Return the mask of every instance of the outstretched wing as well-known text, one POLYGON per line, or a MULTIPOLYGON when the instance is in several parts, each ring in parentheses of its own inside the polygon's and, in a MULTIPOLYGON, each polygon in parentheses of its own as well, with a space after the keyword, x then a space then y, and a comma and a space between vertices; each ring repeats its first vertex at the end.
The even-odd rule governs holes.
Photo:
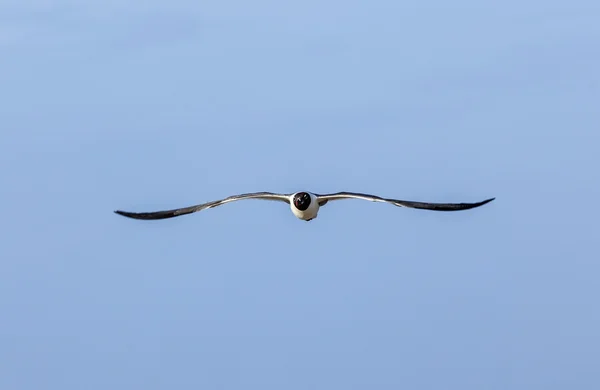
POLYGON ((289 195, 266 192, 257 192, 235 195, 219 200, 187 207, 161 211, 149 212, 141 212, 139 213, 116 210, 115 213, 129 218, 147 220, 154 220, 170 218, 192 213, 222 205, 230 202, 247 199, 258 199, 280 201, 288 203, 290 202, 289 195))
POLYGON ((470 203, 436 203, 418 202, 401 200, 384 198, 368 194, 348 192, 339 192, 330 194, 317 195, 319 202, 325 202, 344 199, 359 199, 377 202, 391 203, 396 206, 402 207, 431 210, 442 211, 454 211, 470 209, 481 206, 495 199, 494 197, 480 202, 470 203))

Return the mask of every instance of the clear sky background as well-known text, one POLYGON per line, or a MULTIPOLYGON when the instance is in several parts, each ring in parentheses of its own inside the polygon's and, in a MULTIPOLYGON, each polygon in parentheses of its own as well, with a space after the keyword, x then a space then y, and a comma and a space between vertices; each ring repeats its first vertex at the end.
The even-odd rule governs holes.
POLYGON ((279 1, 39 1, 0 0, 0 386, 1 390, 258 389, 600 389, 600 261, 598 216, 600 152, 600 4, 596 1, 423 1, 306 1, 299 4, 279 1), (295 192, 300 189, 323 193, 349 190, 419 201, 470 202, 496 196, 497 200, 479 209, 454 213, 411 210, 356 200, 330 203, 309 223, 296 219, 285 204, 257 201, 239 202, 185 217, 160 221, 133 221, 113 214, 114 209, 141 211, 180 207, 251 191, 295 192))

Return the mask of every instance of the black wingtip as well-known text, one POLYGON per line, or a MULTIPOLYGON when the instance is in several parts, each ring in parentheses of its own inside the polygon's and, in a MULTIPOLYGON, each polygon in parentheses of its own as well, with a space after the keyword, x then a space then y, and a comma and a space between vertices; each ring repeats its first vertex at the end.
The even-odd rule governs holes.
POLYGON ((180 212, 182 211, 178 209, 176 210, 169 210, 153 212, 138 212, 140 213, 117 210, 114 211, 115 213, 125 217, 140 220, 157 220, 170 218, 182 215, 188 214, 193 211, 180 212))
POLYGON ((494 197, 482 201, 470 204, 468 208, 465 209, 477 208, 482 206, 496 199, 494 197))
POLYGON ((492 198, 490 198, 481 202, 481 205, 483 205, 495 200, 496 198, 494 197, 492 198))
POLYGON ((148 213, 138 213, 123 211, 119 210, 115 210, 114 213, 118 214, 125 217, 135 219, 151 219, 153 218, 148 218, 148 213))

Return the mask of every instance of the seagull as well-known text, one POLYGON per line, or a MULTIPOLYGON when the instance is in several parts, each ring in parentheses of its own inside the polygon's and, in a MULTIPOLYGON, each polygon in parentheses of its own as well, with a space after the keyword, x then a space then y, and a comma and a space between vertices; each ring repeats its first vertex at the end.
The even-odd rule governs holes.
POLYGON ((117 210, 114 213, 130 218, 142 220, 155 220, 171 218, 193 213, 219 206, 235 201, 250 199, 257 199, 284 202, 289 204, 292 212, 297 218, 306 221, 310 221, 316 218, 320 208, 330 201, 346 199, 358 199, 376 202, 388 203, 400 207, 439 211, 456 211, 476 208, 494 200, 495 198, 473 203, 427 203, 384 198, 369 194, 350 192, 340 192, 328 194, 319 194, 303 191, 290 194, 283 194, 268 192, 245 193, 231 196, 218 200, 182 208, 161 211, 147 212, 133 212, 117 210))

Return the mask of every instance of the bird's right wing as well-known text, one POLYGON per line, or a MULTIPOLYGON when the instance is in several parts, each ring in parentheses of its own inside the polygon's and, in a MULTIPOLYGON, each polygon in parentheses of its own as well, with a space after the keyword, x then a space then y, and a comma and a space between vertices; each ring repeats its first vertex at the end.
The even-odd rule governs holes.
POLYGON ((129 218, 145 220, 154 220, 170 218, 188 214, 215 207, 231 202, 246 199, 257 199, 279 201, 284 202, 289 204, 290 200, 290 195, 282 194, 278 194, 267 192, 256 192, 236 195, 215 201, 209 202, 188 207, 169 210, 150 212, 132 212, 116 210, 115 213, 129 218))

